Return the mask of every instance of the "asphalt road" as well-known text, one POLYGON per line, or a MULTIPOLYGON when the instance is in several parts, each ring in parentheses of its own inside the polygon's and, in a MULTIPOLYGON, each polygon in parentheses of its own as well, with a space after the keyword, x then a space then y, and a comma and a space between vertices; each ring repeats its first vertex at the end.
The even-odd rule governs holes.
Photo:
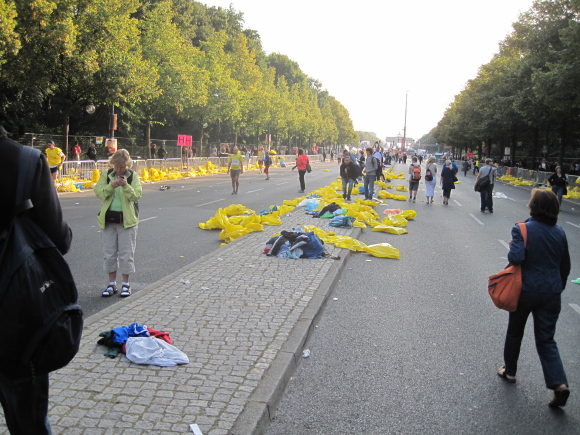
MULTIPOLYGON (((140 222, 138 230, 135 260, 136 272, 131 278, 132 290, 137 292, 220 247, 219 230, 207 231, 199 229, 198 223, 205 222, 216 213, 217 209, 233 204, 242 204, 253 210, 259 211, 275 205, 281 205, 284 199, 291 199, 303 195, 296 192, 299 188, 298 172, 287 168, 272 168, 270 180, 266 181, 264 175, 256 171, 248 171, 240 176, 240 195, 232 195, 230 175, 224 174, 161 182, 143 185, 143 195, 140 201, 140 222), (160 191, 162 185, 171 186, 169 190, 160 191)), ((108 283, 107 274, 103 271, 102 248, 100 229, 96 223, 96 216, 102 202, 96 198, 91 189, 80 193, 64 193, 59 195, 65 219, 73 229, 73 243, 66 258, 70 265, 79 291, 79 302, 88 317, 113 304, 124 302, 118 295, 106 299, 101 296, 102 291, 108 283)), ((327 185, 338 175, 337 163, 314 164, 313 172, 306 175, 306 186, 308 191, 327 185), (324 172, 323 168, 330 168, 329 172, 324 172)), ((227 257, 223 264, 227 268, 227 257)))
MULTIPOLYGON (((474 177, 470 175, 465 179, 462 175, 448 207, 442 204, 440 187, 436 188, 435 203, 428 206, 424 201, 424 183, 420 185, 419 196, 422 201, 415 204, 392 201, 388 207, 416 209, 418 217, 407 226, 409 234, 399 236, 363 230, 361 240, 366 243, 389 242, 401 251, 401 260, 381 259, 353 254, 308 344, 312 356, 303 360, 290 383, 267 435, 324 434, 574 434, 580 433, 580 321, 580 285, 569 283, 563 295, 562 310, 556 336, 572 392, 568 405, 561 410, 552 410, 546 405, 551 393, 545 387, 540 364, 536 353, 530 318, 521 352, 517 385, 507 384, 495 374, 501 363, 508 314, 495 308, 486 292, 487 277, 504 268, 512 224, 528 217, 526 205, 530 194, 529 189, 498 184, 494 190, 506 195, 508 199, 495 199, 493 214, 479 212, 479 195, 473 192, 474 177)), ((580 276, 580 205, 565 201, 559 221, 567 233, 572 260, 571 280, 580 276)))

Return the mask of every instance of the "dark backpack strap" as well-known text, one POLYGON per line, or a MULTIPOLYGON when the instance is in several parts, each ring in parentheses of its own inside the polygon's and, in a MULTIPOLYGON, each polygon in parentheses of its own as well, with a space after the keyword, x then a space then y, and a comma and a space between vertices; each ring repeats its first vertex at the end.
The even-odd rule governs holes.
POLYGON ((31 196, 32 184, 36 169, 37 162, 40 157, 40 151, 28 146, 23 146, 20 161, 17 181, 15 201, 14 214, 15 216, 33 207, 32 201, 30 200, 31 196))

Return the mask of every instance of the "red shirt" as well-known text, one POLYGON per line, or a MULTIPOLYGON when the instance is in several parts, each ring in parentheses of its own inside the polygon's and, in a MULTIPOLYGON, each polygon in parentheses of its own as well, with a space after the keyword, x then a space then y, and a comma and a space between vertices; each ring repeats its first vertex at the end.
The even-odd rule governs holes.
POLYGON ((303 154, 304 155, 299 155, 297 161, 297 166, 298 170, 302 170, 305 171, 308 163, 309 163, 309 161, 308 156, 303 154))

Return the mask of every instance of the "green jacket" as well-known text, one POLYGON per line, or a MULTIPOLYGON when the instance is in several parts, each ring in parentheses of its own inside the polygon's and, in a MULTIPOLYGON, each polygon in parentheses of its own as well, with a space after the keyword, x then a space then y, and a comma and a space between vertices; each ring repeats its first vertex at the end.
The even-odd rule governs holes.
MULTIPOLYGON (((132 171, 128 170, 126 174, 126 179, 133 172, 133 176, 130 184, 120 187, 121 191, 121 195, 123 218, 123 224, 124 228, 129 228, 137 225, 139 221, 134 205, 142 195, 142 187, 138 175, 132 171)), ((102 199, 103 203, 97 217, 97 223, 101 229, 105 229, 105 213, 109 208, 113 200, 115 188, 110 184, 118 178, 113 170, 108 176, 106 171, 102 173, 99 180, 95 186, 94 191, 97 198, 102 199)))

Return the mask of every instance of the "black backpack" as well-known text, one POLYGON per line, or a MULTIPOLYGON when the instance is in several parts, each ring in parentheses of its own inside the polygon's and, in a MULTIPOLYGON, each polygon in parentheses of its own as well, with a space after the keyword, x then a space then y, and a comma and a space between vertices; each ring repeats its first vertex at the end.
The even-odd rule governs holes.
POLYGON ((37 374, 45 374, 66 366, 78 352, 83 328, 83 311, 77 303, 78 292, 69 267, 59 250, 45 233, 29 216, 27 212, 33 205, 30 199, 31 188, 40 152, 24 145, 18 174, 16 198, 11 224, 0 235, 0 328, 3 332, 2 351, 0 355, 0 375, 11 380, 18 380, 33 377, 37 374))

